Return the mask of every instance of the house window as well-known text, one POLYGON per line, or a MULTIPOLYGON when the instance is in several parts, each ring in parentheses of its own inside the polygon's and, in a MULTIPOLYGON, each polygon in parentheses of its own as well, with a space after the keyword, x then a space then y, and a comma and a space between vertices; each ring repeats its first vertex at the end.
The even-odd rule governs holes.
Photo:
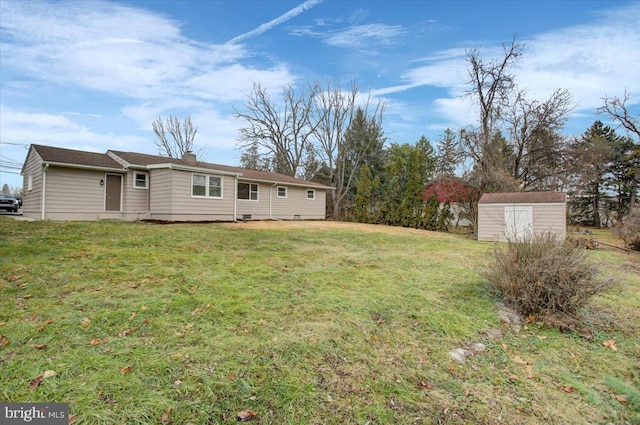
POLYGON ((143 189, 148 189, 148 173, 136 172, 134 174, 134 179, 133 184, 134 188, 143 189))
POLYGON ((287 196, 287 188, 285 187, 278 187, 277 190, 277 197, 280 198, 286 198, 287 196))
POLYGON ((27 190, 29 191, 33 190, 33 174, 31 173, 29 174, 28 175, 27 186, 27 190))
POLYGON ((238 183, 238 199, 243 200, 258 200, 258 184, 242 183, 238 183))
POLYGON ((316 199, 315 198, 315 190, 309 189, 307 191, 307 199, 312 200, 316 199))
POLYGON ((192 177, 192 197, 201 197, 222 198, 222 178, 217 176, 212 176, 193 174, 192 177))

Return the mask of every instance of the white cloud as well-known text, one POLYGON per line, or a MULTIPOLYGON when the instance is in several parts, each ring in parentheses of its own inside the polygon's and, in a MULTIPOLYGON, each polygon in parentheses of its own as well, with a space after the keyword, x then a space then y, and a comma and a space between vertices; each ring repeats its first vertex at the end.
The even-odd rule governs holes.
POLYGON ((321 3, 324 0, 308 0, 280 16, 266 23, 260 25, 260 26, 253 30, 235 37, 228 42, 228 44, 233 44, 254 36, 262 34, 310 9, 315 6, 321 3))
MULTIPOLYGON (((526 40, 524 55, 513 69, 519 87, 526 89, 529 95, 541 99, 546 98, 557 88, 568 89, 578 106, 573 116, 580 116, 581 111, 589 111, 592 117, 596 108, 602 105, 602 96, 621 96, 625 90, 632 93, 640 93, 640 5, 634 5, 604 14, 602 19, 591 23, 543 33, 526 40)), ((388 95, 426 86, 443 88, 448 96, 434 99, 431 107, 436 111, 431 120, 438 126, 438 120, 446 126, 475 123, 474 107, 471 99, 462 96, 468 88, 465 84, 468 78, 464 47, 442 51, 428 57, 414 61, 415 65, 401 76, 401 84, 374 90, 375 95, 388 95)), ((499 45, 480 45, 480 55, 488 61, 503 56, 503 48, 499 45)), ((469 49, 479 46, 470 44, 469 49)))
POLYGON ((403 27, 397 25, 375 24, 362 25, 354 26, 347 29, 327 34, 324 38, 324 42, 329 45, 334 46, 354 48, 370 47, 371 48, 396 44, 398 37, 407 34, 403 27))
POLYGON ((146 139, 138 136, 100 133, 63 115, 43 113, 31 113, 18 110, 2 105, 0 109, 0 123, 3 139, 14 143, 29 144, 33 143, 67 147, 73 149, 82 149, 97 152, 102 152, 106 150, 103 146, 117 147, 143 143, 146 139))
POLYGON ((3 2, 1 26, 3 33, 1 48, 3 52, 3 68, 20 70, 36 78, 62 85, 69 85, 95 91, 148 100, 187 96, 192 98, 224 101, 239 99, 238 92, 247 86, 246 81, 284 82, 294 80, 285 66, 277 64, 266 70, 248 67, 242 64, 248 54, 243 45, 233 44, 216 45, 195 42, 182 35, 179 23, 160 14, 107 2, 67 2, 63 3, 31 2, 3 2))

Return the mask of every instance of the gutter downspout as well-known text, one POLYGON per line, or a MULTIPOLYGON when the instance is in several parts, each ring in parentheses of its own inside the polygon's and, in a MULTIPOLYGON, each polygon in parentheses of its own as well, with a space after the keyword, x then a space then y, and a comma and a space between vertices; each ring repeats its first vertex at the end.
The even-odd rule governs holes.
POLYGON ((273 220, 272 215, 272 188, 278 185, 278 182, 275 182, 271 187, 270 185, 269 198, 269 220, 273 220))
POLYGON ((42 196, 41 215, 41 219, 45 221, 45 216, 46 194, 46 172, 49 166, 48 162, 46 165, 45 163, 43 169, 42 186, 43 184, 42 191, 42 196))
POLYGON ((238 175, 236 174, 234 178, 234 183, 235 181, 234 188, 234 192, 233 211, 233 222, 237 222, 237 200, 238 180, 238 175))

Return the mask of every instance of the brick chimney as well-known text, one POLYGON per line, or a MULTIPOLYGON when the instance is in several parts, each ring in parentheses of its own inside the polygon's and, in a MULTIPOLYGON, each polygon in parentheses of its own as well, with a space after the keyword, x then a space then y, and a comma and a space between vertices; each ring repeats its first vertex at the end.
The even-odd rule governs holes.
POLYGON ((196 163, 196 154, 195 154, 191 151, 187 151, 183 154, 182 159, 183 160, 189 163, 196 163))

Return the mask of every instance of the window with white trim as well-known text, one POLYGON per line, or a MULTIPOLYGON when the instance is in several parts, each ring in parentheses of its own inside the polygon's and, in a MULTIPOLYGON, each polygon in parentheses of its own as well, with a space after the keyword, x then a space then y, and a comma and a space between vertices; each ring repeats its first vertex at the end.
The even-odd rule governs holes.
POLYGON ((280 198, 287 198, 287 188, 285 187, 277 187, 277 197, 280 198))
POLYGON ((199 197, 222 198, 222 177, 208 175, 192 174, 192 197, 199 197))
POLYGON ((148 189, 149 186, 148 181, 149 183, 149 178, 148 173, 142 172, 134 172, 133 187, 139 189, 148 189))
POLYGON ((311 189, 308 189, 307 192, 307 199, 312 200, 316 199, 315 198, 315 190, 311 189))
POLYGON ((258 184, 244 183, 238 182, 237 189, 238 187, 237 195, 238 200, 253 200, 258 201, 258 184))

